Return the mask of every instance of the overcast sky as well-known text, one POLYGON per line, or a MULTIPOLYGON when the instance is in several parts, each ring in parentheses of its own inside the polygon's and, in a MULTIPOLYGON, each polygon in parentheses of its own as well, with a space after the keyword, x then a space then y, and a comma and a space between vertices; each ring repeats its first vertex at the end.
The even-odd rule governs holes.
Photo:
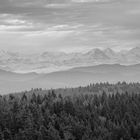
POLYGON ((0 0, 0 49, 15 51, 35 52, 36 51, 63 51, 67 52, 80 51, 86 51, 93 48, 111 48, 118 51, 121 49, 129 49, 133 47, 140 47, 140 0, 0 0))

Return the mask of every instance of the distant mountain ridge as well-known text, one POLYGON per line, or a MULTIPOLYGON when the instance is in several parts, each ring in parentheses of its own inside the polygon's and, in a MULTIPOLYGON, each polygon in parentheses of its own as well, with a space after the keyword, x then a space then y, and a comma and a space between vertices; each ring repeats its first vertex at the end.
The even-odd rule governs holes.
POLYGON ((85 66, 89 66, 103 64, 116 64, 116 63, 124 65, 130 65, 140 63, 140 47, 136 47, 127 51, 124 51, 116 52, 109 48, 103 50, 99 49, 96 48, 84 53, 74 53, 54 52, 47 52, 32 54, 22 54, 18 53, 8 52, 1 50, 0 53, 0 69, 7 70, 15 72, 19 72, 23 73, 28 72, 47 73, 57 71, 64 70, 76 67, 85 66))
POLYGON ((3 94, 11 92, 28 90, 32 88, 58 88, 71 87, 84 86, 90 84, 90 83, 105 82, 115 83, 119 81, 134 82, 140 82, 140 64, 124 66, 125 65, 115 64, 103 64, 101 65, 92 66, 84 67, 80 67, 69 69, 69 70, 54 72, 46 74, 29 73, 25 74, 15 73, 7 71, 1 70, 0 71, 0 94, 3 94))

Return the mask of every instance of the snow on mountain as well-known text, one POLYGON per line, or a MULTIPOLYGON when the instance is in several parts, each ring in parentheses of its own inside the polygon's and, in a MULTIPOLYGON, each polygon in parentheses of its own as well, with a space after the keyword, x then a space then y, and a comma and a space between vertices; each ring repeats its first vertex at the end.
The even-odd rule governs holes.
POLYGON ((108 57, 113 58, 117 57, 117 53, 112 50, 113 49, 108 48, 104 50, 104 52, 108 57))
POLYGON ((0 68, 4 70, 9 70, 15 72, 37 72, 41 73, 42 72, 46 73, 61 70, 65 70, 70 68, 82 66, 86 66, 102 64, 116 64, 114 63, 123 64, 133 64, 140 63, 140 48, 136 47, 128 51, 123 52, 125 51, 116 52, 109 48, 103 50, 99 49, 96 48, 84 53, 74 53, 54 52, 47 52, 32 54, 23 54, 10 52, 2 50, 0 52, 0 68))
POLYGON ((98 49, 94 49, 92 50, 87 53, 86 52, 87 57, 97 59, 109 59, 109 58, 102 50, 98 49))

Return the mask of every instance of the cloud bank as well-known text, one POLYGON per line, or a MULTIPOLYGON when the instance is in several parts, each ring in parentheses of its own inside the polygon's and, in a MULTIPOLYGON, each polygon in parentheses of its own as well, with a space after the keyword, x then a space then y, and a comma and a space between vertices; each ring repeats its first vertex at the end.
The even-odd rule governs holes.
POLYGON ((134 47, 139 46, 140 42, 140 21, 139 17, 140 1, 136 0, 72 0, 1 0, 0 3, 0 49, 4 49, 14 51, 24 51, 28 52, 30 51, 62 51, 71 52, 77 50, 81 51, 87 50, 93 48, 107 48, 109 47, 119 51, 121 49, 125 49, 134 47))

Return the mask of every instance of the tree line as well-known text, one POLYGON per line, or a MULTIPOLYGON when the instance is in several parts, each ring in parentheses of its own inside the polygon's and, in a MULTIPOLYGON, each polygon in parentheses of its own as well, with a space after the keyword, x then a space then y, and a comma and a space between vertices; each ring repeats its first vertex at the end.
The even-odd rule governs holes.
POLYGON ((12 94, 5 96, 0 96, 0 140, 139 140, 140 138, 140 83, 134 83, 128 84, 124 82, 122 83, 112 84, 104 83, 96 84, 92 84, 86 87, 73 88, 65 89, 50 90, 34 89, 28 92, 24 92, 17 94, 12 94), (62 94, 59 92, 63 92, 62 94), (68 93, 65 95, 63 94, 68 93))

